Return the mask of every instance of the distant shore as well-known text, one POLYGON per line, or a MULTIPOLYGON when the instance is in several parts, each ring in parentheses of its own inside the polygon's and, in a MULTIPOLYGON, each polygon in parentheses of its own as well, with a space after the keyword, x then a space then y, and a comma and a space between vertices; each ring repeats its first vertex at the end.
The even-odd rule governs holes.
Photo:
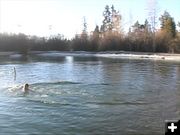
MULTIPOLYGON (((95 52, 77 51, 33 51, 31 52, 30 52, 26 55, 32 55, 37 54, 35 55, 50 56, 94 56, 108 58, 119 58, 136 59, 143 59, 160 60, 179 61, 180 61, 180 54, 165 53, 161 53, 143 52, 137 52, 119 51, 111 51, 99 52, 95 52)), ((11 57, 19 55, 22 55, 16 52, 0 52, 0 57, 3 56, 7 56, 11 57)))
POLYGON ((157 53, 141 52, 124 52, 118 53, 114 52, 116 53, 111 52, 113 53, 98 54, 99 57, 117 58, 121 58, 136 59, 144 59, 159 60, 163 60, 176 61, 180 61, 180 54, 163 53, 157 53))

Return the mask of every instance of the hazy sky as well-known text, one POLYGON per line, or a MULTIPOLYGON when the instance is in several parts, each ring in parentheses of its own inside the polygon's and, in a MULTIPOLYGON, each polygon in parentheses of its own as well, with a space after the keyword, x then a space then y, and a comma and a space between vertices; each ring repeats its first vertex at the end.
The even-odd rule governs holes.
MULTIPOLYGON (((146 18, 148 18, 148 2, 149 0, 0 0, 0 32, 6 32, 19 33, 19 32, 32 35, 45 36, 60 33, 58 34, 63 34, 67 37, 73 37, 75 33, 80 33, 82 29, 83 17, 85 16, 87 21, 88 27, 88 31, 94 30, 96 24, 101 26, 103 17, 102 18, 102 13, 104 10, 105 5, 114 5, 115 9, 119 10, 123 18, 122 23, 123 28, 124 26, 124 32, 128 29, 130 25, 135 23, 138 19, 140 23, 143 23, 146 18)), ((179 6, 180 4, 180 0, 157 0, 158 4, 157 3, 158 13, 158 18, 166 9, 170 14, 175 19, 176 23, 180 20, 180 10, 179 6)))

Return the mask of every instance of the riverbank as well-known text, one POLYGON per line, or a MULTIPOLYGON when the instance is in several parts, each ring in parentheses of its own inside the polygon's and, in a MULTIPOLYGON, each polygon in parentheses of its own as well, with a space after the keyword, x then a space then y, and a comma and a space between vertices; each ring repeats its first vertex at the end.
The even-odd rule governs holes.
MULTIPOLYGON (((159 60, 176 61, 180 61, 180 54, 163 53, 159 53, 141 52, 134 52, 118 51, 114 51, 98 52, 94 52, 76 51, 33 51, 29 53, 28 54, 28 55, 32 55, 49 56, 51 57, 56 56, 93 56, 106 58, 121 59, 121 58, 124 59, 142 59, 159 60)), ((0 52, 0 56, 4 56, 15 57, 20 56, 22 55, 16 52, 0 52)))

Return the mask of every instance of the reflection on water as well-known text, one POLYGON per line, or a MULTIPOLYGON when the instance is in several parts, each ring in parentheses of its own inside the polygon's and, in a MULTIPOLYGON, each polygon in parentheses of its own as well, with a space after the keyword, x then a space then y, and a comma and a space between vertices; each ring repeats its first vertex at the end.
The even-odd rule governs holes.
POLYGON ((1 133, 12 134, 21 134, 25 133, 30 134, 118 134, 127 135, 143 134, 147 135, 152 134, 157 135, 164 134, 164 119, 179 119, 180 113, 180 63, 157 61, 142 60, 114 59, 102 58, 87 56, 73 56, 62 54, 55 54, 51 53, 49 56, 36 54, 25 57, 28 59, 22 59, 21 56, 11 57, 0 57, 0 88, 1 92, 0 97, 0 127, 1 133), (28 95, 23 95, 21 90, 24 83, 29 83, 33 92, 28 95), (16 82, 13 78, 13 68, 16 67, 17 75, 16 82))

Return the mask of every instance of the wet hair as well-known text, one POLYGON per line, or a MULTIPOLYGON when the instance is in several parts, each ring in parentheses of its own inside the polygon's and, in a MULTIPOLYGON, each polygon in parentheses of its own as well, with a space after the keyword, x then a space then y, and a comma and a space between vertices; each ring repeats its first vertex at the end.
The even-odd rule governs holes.
POLYGON ((28 91, 29 87, 29 84, 26 83, 24 86, 24 90, 27 91, 28 91))
POLYGON ((23 86, 28 87, 29 87, 29 84, 27 83, 23 86))

